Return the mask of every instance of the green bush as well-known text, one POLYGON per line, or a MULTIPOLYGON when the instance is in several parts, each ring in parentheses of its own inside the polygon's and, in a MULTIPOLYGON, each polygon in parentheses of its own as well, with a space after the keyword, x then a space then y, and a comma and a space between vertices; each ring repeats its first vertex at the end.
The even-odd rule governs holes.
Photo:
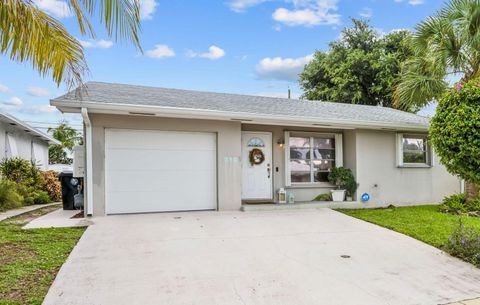
POLYGON ((452 255, 462 259, 473 264, 478 267, 480 267, 480 230, 476 229, 472 227, 465 227, 460 221, 458 225, 453 232, 449 237, 449 240, 444 249, 452 255))
POLYGON ((480 199, 475 199, 467 202, 467 196, 463 193, 460 194, 456 194, 449 196, 445 197, 442 202, 440 209, 445 212, 460 214, 460 213, 475 212, 480 211, 480 199))
POLYGON ((328 176, 328 181, 333 184, 337 186, 338 189, 345 189, 348 196, 353 196, 358 187, 358 185, 352 172, 350 169, 343 167, 337 167, 332 169, 328 176))
POLYGON ((52 202, 52 200, 49 195, 46 191, 39 191, 35 193, 33 198, 34 204, 46 204, 52 202))
POLYGON ((7 180, 12 181, 18 184, 22 184, 28 187, 33 187, 37 189, 41 189, 44 183, 43 178, 39 169, 30 161, 18 158, 11 159, 4 159, 0 164, 0 172, 3 178, 7 180))
POLYGON ((328 193, 323 193, 325 194, 320 194, 315 197, 312 201, 331 201, 331 195, 328 193))
POLYGON ((29 205, 33 205, 34 203, 34 198, 30 196, 29 197, 25 197, 23 203, 23 204, 27 206, 29 205))
POLYGON ((458 84, 439 99, 435 116, 431 119, 430 137, 436 152, 440 158, 441 163, 445 166, 450 173, 457 175, 469 182, 480 184, 480 104, 480 82, 478 79, 463 83, 458 84))
POLYGON ((17 192, 15 183, 10 181, 0 181, 0 211, 3 211, 7 210, 21 207, 23 203, 23 197, 17 192))

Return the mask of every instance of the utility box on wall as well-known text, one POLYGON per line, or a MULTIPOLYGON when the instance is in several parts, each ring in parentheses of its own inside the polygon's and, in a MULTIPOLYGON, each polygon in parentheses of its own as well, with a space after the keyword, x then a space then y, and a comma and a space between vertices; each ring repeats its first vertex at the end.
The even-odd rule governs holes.
POLYGON ((78 145, 74 147, 73 152, 73 177, 84 177, 85 173, 85 150, 83 145, 78 145))

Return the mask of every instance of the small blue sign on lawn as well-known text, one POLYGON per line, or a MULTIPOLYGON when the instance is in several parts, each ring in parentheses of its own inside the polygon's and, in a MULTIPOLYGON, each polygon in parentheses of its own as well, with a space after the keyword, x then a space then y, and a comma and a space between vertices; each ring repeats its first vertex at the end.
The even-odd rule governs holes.
POLYGON ((361 197, 362 202, 368 202, 370 198, 370 195, 367 193, 363 193, 361 197))

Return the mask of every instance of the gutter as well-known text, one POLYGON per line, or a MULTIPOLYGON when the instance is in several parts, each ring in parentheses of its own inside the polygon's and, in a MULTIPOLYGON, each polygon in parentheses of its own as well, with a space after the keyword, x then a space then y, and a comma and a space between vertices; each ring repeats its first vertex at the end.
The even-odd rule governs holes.
POLYGON ((244 121, 244 123, 281 125, 282 124, 295 126, 326 127, 368 128, 371 129, 388 129, 414 131, 427 131, 429 127, 409 123, 399 124, 388 122, 335 119, 320 119, 316 117, 300 117, 281 115, 256 114, 244 112, 233 112, 213 110, 197 109, 175 107, 144 105, 118 104, 119 103, 104 104, 95 102, 81 101, 76 105, 69 101, 57 99, 51 101, 51 105, 60 108, 64 107, 69 112, 73 112, 81 107, 88 107, 90 112, 110 114, 108 113, 127 114, 141 114, 155 116, 165 116, 204 119, 222 120, 226 121, 233 120, 244 121))
POLYGON ((91 122, 89 117, 87 108, 82 107, 81 112, 85 127, 85 148, 86 150, 85 154, 86 162, 85 161, 86 167, 86 171, 85 175, 86 181, 86 189, 85 187, 86 197, 85 211, 88 217, 93 215, 93 162, 92 158, 93 154, 92 141, 92 129, 91 122))

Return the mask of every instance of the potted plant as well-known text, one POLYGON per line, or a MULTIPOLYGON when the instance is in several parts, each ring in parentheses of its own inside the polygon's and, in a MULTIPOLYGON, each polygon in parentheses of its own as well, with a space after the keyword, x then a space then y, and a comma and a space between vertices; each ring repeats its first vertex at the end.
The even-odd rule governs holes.
POLYGON ((353 194, 356 190, 358 186, 351 170, 343 167, 337 167, 332 169, 328 176, 328 181, 333 184, 338 188, 331 191, 332 197, 332 201, 340 202, 344 201, 346 193, 350 196, 353 196, 353 194))

